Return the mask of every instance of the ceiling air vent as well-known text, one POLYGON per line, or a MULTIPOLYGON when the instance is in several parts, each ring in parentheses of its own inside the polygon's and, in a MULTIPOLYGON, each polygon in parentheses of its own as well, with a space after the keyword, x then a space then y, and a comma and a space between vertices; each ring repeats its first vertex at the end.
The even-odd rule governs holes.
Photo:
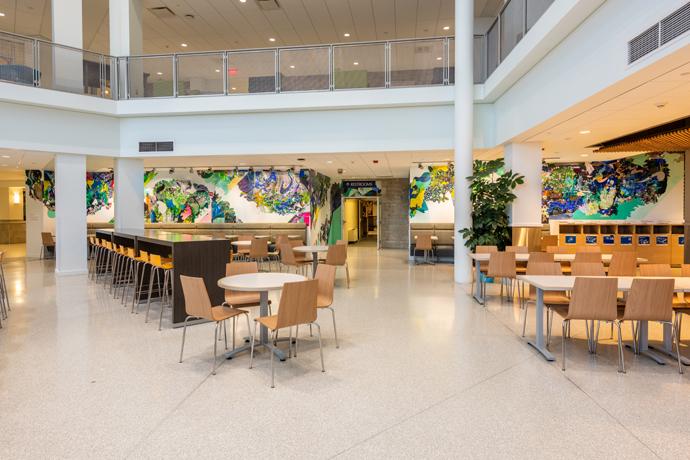
POLYGON ((277 0, 255 0, 259 8, 266 11, 276 10, 280 9, 280 5, 277 0))
POLYGON ((686 32, 690 29, 690 2, 665 18, 660 23, 660 45, 663 45, 678 37, 686 32))
POLYGON ((632 63, 655 50, 659 48, 659 24, 656 24, 645 31, 633 39, 628 44, 628 63, 632 63))
POLYGON ((139 142, 139 153, 158 152, 172 152, 174 148, 173 141, 166 141, 162 142, 139 142))
POLYGON ((174 12, 169 8, 165 6, 161 6, 163 7, 155 7, 149 8, 149 11, 155 16, 160 19, 168 19, 172 18, 176 16, 174 12))

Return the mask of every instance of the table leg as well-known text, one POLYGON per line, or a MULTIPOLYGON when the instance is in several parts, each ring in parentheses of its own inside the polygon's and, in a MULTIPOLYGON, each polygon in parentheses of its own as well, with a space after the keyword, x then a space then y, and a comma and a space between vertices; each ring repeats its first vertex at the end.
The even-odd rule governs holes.
POLYGON ((536 314, 535 337, 534 342, 530 341, 528 343, 543 355, 544 358, 548 361, 554 361, 555 359, 551 353, 546 349, 543 331, 544 315, 544 310, 543 289, 536 289, 536 309, 535 307, 536 314))
MULTIPOLYGON (((672 325, 664 323, 663 326, 663 347, 658 347, 654 345, 648 345, 648 348, 677 360, 677 354, 673 351, 672 334, 672 325)), ((690 366, 690 360, 687 358, 681 355, 681 363, 686 366, 690 366)))
POLYGON ((313 262, 312 260, 313 269, 312 278, 315 278, 318 264, 318 252, 314 252, 312 253, 313 257, 313 262))
MULTIPOLYGON (((639 332, 639 339, 638 350, 640 355, 643 355, 651 359, 660 365, 664 365, 667 363, 663 357, 652 351, 648 341, 648 321, 640 321, 638 326, 639 332)), ((629 344, 624 345, 628 348, 632 348, 633 347, 629 344)))
POLYGON ((480 261, 475 260, 475 291, 473 296, 475 300, 481 304, 484 304, 484 299, 482 295, 480 280, 481 282, 481 276, 480 261))

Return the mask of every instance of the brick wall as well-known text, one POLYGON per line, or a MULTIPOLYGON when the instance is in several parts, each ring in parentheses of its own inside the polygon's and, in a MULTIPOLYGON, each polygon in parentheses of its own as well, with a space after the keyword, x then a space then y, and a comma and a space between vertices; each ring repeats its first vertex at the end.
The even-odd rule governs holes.
POLYGON ((381 248, 388 249, 406 249, 408 246, 409 230, 409 180, 404 178, 402 179, 394 179, 376 180, 381 189, 381 193, 379 201, 380 207, 379 209, 380 213, 379 219, 380 227, 380 240, 381 248))

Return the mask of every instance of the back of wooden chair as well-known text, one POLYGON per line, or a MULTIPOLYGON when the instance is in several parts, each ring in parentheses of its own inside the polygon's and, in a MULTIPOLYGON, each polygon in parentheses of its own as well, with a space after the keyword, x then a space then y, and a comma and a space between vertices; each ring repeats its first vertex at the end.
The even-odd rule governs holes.
POLYGON ((235 262, 226 264, 226 276, 233 276, 237 275, 244 274, 258 273, 258 265, 256 261, 251 261, 247 262, 235 262))
POLYGON ((578 252, 575 254, 574 263, 596 263, 602 261, 601 252, 590 252, 580 251, 578 248, 578 252))
POLYGON ((42 242, 43 246, 53 246, 55 245, 53 237, 51 233, 49 232, 42 232, 41 234, 42 242))
POLYGON ((670 264, 641 264, 640 267, 640 276, 647 277, 673 277, 672 270, 670 264))
POLYGON ((182 286, 185 303, 185 311, 188 316, 213 320, 212 307, 210 300, 203 278, 180 275, 180 279, 182 286))
POLYGON ((682 264, 681 269, 681 277, 690 277, 690 264, 682 264))
POLYGON ((330 305, 333 301, 336 272, 336 265, 319 264, 317 267, 315 278, 318 282, 318 300, 319 305, 330 305))
POLYGON ((509 252, 498 252, 490 254, 488 269, 488 277, 498 277, 502 278, 505 277, 512 278, 516 277, 516 258, 515 253, 509 252))
POLYGON ((532 263, 552 263, 555 261, 553 253, 536 252, 529 253, 528 265, 532 263))
POLYGON ((276 247, 279 248, 282 244, 286 243, 289 244, 289 240, 290 241, 287 235, 281 234, 276 236, 275 243, 276 247))
POLYGON ((575 279, 568 311, 567 319, 594 320, 603 320, 612 321, 617 319, 617 279, 612 277, 600 278, 578 278, 575 279))
POLYGON ((498 252, 498 248, 497 246, 489 245, 477 245, 475 249, 475 253, 479 254, 482 253, 494 253, 498 252))
POLYGON ((637 271, 637 258, 635 252, 614 252, 609 265, 608 274, 610 276, 635 276, 637 271))
POLYGON ((252 238, 249 251, 249 258, 264 258, 268 257, 268 239, 264 238, 252 238))
POLYGON ((600 260, 598 263, 590 263, 574 262, 571 266, 571 275, 574 276, 606 276, 605 268, 603 264, 600 260))
POLYGON ((433 248, 432 243, 431 234, 421 234, 416 237, 415 243, 415 250, 430 250, 433 248))
MULTIPOLYGON (((558 276, 562 275, 562 268, 561 264, 553 261, 549 262, 533 262, 530 255, 530 260, 528 263, 526 270, 526 275, 547 276, 558 276)), ((536 288, 530 284, 529 291, 530 296, 536 295, 536 288)))
POLYGON ((239 234, 237 240, 240 241, 251 241, 253 238, 253 236, 249 234, 239 234))
POLYGON ((292 266, 296 266, 297 264, 292 245, 288 243, 283 243, 280 247, 280 252, 279 250, 281 262, 285 265, 292 266))
POLYGON ((659 279, 651 279, 637 278, 632 281, 631 289, 628 294, 623 318, 624 320, 647 321, 671 321, 673 313, 673 293, 675 280, 671 278, 659 279))
POLYGON ((338 266, 342 266, 346 263, 347 255, 347 245, 339 244, 328 246, 328 250, 325 263, 328 265, 338 266))
POLYGON ((277 328, 281 328, 310 323, 316 320, 317 316, 316 305, 317 307, 318 281, 317 279, 303 281, 290 283, 285 283, 282 290, 279 307, 277 322, 277 328))
POLYGON ((506 252, 523 253, 529 253, 529 248, 526 246, 506 246, 505 250, 506 252))
POLYGON ((601 253, 601 249, 599 246, 587 245, 585 246, 578 247, 577 252, 590 253, 601 253))

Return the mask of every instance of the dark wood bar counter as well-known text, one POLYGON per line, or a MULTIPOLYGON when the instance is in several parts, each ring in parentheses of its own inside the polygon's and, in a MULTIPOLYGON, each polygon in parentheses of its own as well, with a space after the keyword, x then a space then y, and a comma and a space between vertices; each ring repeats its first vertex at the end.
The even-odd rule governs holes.
POLYGON ((215 238, 210 236, 157 230, 107 230, 96 230, 96 237, 111 241, 116 244, 123 245, 172 259, 174 269, 173 292, 173 315, 172 320, 173 326, 181 326, 186 316, 184 305, 184 298, 179 276, 184 275, 204 278, 212 305, 220 305, 224 300, 224 291, 217 285, 217 281, 225 276, 226 264, 229 260, 230 243, 227 239, 215 238))

